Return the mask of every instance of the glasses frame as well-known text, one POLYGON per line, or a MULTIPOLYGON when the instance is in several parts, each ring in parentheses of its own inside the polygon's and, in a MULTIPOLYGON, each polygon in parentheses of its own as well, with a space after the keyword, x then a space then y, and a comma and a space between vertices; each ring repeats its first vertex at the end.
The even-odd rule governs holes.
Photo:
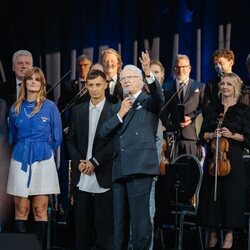
POLYGON ((174 70, 178 70, 188 68, 186 67, 190 67, 190 65, 185 65, 181 66, 174 66, 174 70))

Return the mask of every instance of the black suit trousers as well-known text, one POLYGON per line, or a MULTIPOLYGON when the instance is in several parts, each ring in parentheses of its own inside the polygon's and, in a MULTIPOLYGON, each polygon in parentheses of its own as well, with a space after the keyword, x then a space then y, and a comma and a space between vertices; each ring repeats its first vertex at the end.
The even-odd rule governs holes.
POLYGON ((107 191, 103 193, 98 194, 94 194, 78 190, 78 187, 74 193, 74 199, 75 203, 74 210, 75 223, 76 243, 76 250, 88 250, 92 249, 109 250, 113 250, 113 203, 112 190, 107 191))
POLYGON ((144 175, 139 177, 124 179, 117 181, 113 184, 114 213, 114 250, 125 250, 128 248, 128 244, 130 233, 130 224, 131 222, 132 234, 132 240, 133 250, 137 250, 148 249, 150 248, 152 232, 152 225, 150 219, 150 194, 152 185, 153 177, 144 175))

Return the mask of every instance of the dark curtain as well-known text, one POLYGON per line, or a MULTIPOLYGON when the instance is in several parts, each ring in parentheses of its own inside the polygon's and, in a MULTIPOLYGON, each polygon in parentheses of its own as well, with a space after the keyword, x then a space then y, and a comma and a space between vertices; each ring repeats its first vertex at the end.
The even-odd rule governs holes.
MULTIPOLYGON (((211 62, 211 53, 218 48, 218 26, 231 24, 231 30, 230 47, 236 54, 235 72, 244 77, 246 73, 245 66, 245 60, 250 48, 249 21, 250 2, 246 0, 231 1, 221 0, 156 0, 152 1, 134 0, 94 0, 90 1, 78 0, 69 1, 65 0, 45 0, 41 1, 31 0, 21 1, 10 0, 0 2, 0 57, 7 79, 12 76, 11 59, 13 52, 19 49, 26 49, 31 51, 34 57, 34 64, 40 66, 46 71, 46 56, 58 54, 60 69, 58 79, 71 68, 73 50, 76 56, 88 48, 95 63, 99 60, 101 47, 112 47, 121 51, 124 64, 135 63, 135 55, 139 56, 141 51, 145 49, 145 39, 149 41, 149 46, 153 46, 153 39, 158 36, 160 40, 159 53, 159 58, 165 66, 167 79, 171 77, 171 72, 173 53, 173 40, 174 34, 179 34, 179 53, 186 54, 190 57, 193 68, 192 77, 196 76, 196 49, 197 45, 196 36, 197 29, 201 28, 201 77, 204 82, 215 74, 211 62)), ((53 72, 53 62, 51 68, 49 73, 53 72)))

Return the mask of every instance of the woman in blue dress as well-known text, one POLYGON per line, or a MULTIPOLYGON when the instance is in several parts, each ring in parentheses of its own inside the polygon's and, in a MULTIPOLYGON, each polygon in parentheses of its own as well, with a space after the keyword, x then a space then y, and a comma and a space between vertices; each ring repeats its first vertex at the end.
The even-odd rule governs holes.
POLYGON ((11 159, 9 176, 7 186, 7 193, 14 196, 15 212, 15 224, 17 232, 26 232, 26 224, 31 207, 32 208, 35 224, 35 231, 41 244, 43 244, 43 236, 45 235, 48 217, 47 216, 47 211, 49 199, 49 194, 58 194, 60 191, 58 177, 54 157, 55 152, 62 140, 62 135, 61 120, 59 112, 54 102, 46 99, 46 84, 44 75, 41 69, 34 67, 27 71, 21 85, 20 93, 17 100, 11 108, 9 116, 9 142, 12 148, 12 152, 11 159))

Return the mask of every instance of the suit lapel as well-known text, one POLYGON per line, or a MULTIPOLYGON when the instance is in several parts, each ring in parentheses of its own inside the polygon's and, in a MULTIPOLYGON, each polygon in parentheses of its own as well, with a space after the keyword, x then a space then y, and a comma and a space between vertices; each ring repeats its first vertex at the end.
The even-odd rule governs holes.
POLYGON ((172 90, 174 94, 177 90, 177 88, 176 83, 177 85, 176 80, 173 80, 172 85, 172 90))
POLYGON ((108 100, 106 100, 102 111, 100 115, 96 129, 95 136, 94 140, 96 140, 97 136, 98 136, 99 130, 100 130, 103 123, 107 116, 110 106, 108 102, 106 101, 108 100))
POLYGON ((129 111, 125 117, 121 132, 125 131, 124 130, 127 126, 134 114, 135 114, 137 107, 143 103, 145 99, 145 95, 144 93, 140 93, 140 94, 135 101, 132 107, 129 111))
POLYGON ((189 83, 188 83, 185 95, 184 100, 185 102, 189 97, 190 95, 193 91, 193 80, 189 79, 189 83))
MULTIPOLYGON (((80 126, 80 128, 81 134, 82 134, 88 137, 89 127, 89 102, 85 104, 87 104, 88 105, 84 105, 82 112, 79 115, 79 124, 82 124, 82 126, 80 126)), ((88 141, 88 138, 87 139, 88 141)))

